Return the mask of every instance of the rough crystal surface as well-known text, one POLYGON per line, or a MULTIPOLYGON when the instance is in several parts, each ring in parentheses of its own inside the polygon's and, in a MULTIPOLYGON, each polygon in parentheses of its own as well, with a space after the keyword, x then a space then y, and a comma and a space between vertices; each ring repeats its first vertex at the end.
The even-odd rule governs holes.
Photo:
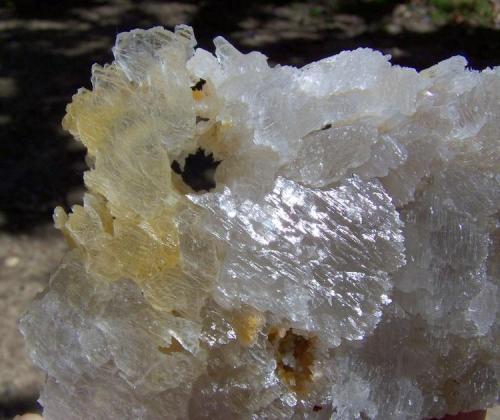
POLYGON ((488 407, 498 402, 500 374, 499 272, 500 148, 500 68, 472 71, 462 57, 451 58, 421 72, 390 65, 389 57, 368 49, 345 52, 300 68, 269 65, 261 53, 242 54, 222 38, 215 38, 215 55, 198 48, 191 28, 179 25, 173 33, 159 27, 118 34, 113 64, 92 67, 92 91, 80 89, 69 106, 62 125, 87 146, 89 169, 84 176, 88 192, 82 206, 74 206, 69 214, 56 208, 55 220, 72 248, 53 277, 47 290, 35 301, 20 323, 32 359, 49 375, 41 397, 46 419, 328 418, 415 419, 488 407), (212 164, 202 170, 188 166, 205 159, 212 164), (197 185, 190 181, 198 173, 197 185))

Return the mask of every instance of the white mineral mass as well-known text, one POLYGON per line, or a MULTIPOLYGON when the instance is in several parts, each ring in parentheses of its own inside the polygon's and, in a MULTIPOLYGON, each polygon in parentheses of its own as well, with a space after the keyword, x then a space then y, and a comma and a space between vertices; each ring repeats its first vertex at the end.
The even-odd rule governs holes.
POLYGON ((500 364, 500 324, 497 312, 500 293, 500 68, 477 71, 467 69, 464 57, 453 57, 421 72, 391 65, 390 57, 366 48, 344 52, 303 67, 269 66, 265 56, 257 52, 242 54, 221 37, 215 39, 215 55, 197 47, 191 27, 178 26, 173 33, 160 27, 118 34, 112 64, 92 67, 92 91, 80 89, 69 106, 62 126, 88 147, 84 205, 74 206, 69 214, 57 207, 54 220, 71 248, 45 292, 37 298, 20 322, 30 356, 48 376, 40 399, 46 420, 99 419, 420 419, 493 406, 499 402, 500 364))

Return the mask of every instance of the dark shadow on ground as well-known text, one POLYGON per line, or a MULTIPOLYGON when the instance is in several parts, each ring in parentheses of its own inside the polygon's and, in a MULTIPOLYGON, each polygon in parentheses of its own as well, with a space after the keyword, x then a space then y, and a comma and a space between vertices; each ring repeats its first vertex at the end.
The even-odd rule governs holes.
POLYGON ((33 395, 20 398, 14 398, 4 403, 0 403, 0 419, 11 419, 20 414, 29 413, 34 413, 41 414, 42 408, 37 401, 39 395, 33 395))
MULTIPOLYGON (((61 129, 60 124, 66 105, 80 86, 90 87, 90 66, 96 62, 104 63, 112 59, 110 48, 117 33, 139 26, 151 26, 152 17, 135 9, 123 13, 120 25, 95 24, 72 14, 73 9, 63 6, 64 2, 39 2, 34 0, 20 2, 24 5, 19 13, 11 13, 10 19, 27 19, 37 16, 37 23, 0 31, 0 77, 10 83, 11 94, 6 97, 0 92, 0 114, 4 118, 0 122, 0 229, 12 232, 28 231, 39 224, 50 221, 54 206, 61 205, 68 207, 70 203, 69 192, 82 185, 82 174, 85 168, 84 151, 61 129), (32 3, 36 11, 27 8, 28 3, 32 3)), ((101 1, 85 1, 85 7, 91 8, 106 3, 101 1)))
POLYGON ((422 70, 454 55, 461 55, 467 58, 470 69, 481 69, 500 65, 500 31, 483 28, 472 28, 465 26, 445 26, 432 33, 403 33, 389 36, 386 32, 376 31, 346 39, 339 39, 335 33, 322 33, 321 40, 297 42, 296 40, 265 45, 259 49, 276 62, 285 64, 289 63, 292 57, 300 57, 303 64, 335 54, 345 50, 367 47, 387 52, 396 48, 404 53, 392 57, 391 62, 398 65, 411 67, 422 70))
MULTIPOLYGON (((84 151, 59 127, 66 105, 80 86, 89 87, 90 67, 95 62, 104 63, 112 60, 110 49, 117 33, 137 27, 149 27, 163 23, 157 16, 143 9, 146 1, 127 2, 98 0, 56 1, 21 0, 11 3, 10 7, 0 8, 0 68, 0 104, 0 230, 15 232, 29 231, 40 224, 50 222, 53 209, 56 205, 68 206, 73 202, 70 192, 81 187, 84 165, 84 151), (109 8, 114 8, 119 17, 118 21, 108 20, 109 8), (90 19, 82 10, 94 11, 98 18, 90 19)), ((339 30, 318 31, 318 40, 299 39, 270 41, 259 47, 273 63, 302 64, 328 56, 343 50, 362 46, 380 49, 385 52, 396 49, 403 52, 393 57, 394 63, 422 69, 452 55, 461 54, 467 57, 471 66, 478 69, 500 64, 500 32, 489 29, 474 28, 466 26, 449 26, 430 33, 403 33, 392 35, 380 29, 367 31, 355 37, 347 37, 339 30)), ((261 5, 287 6, 285 1, 262 1, 258 2, 238 1, 206 0, 201 2, 183 1, 196 9, 189 22, 194 26, 200 46, 211 49, 213 36, 222 35, 234 42, 233 33, 241 29, 241 22, 250 17, 262 24, 272 22, 275 18, 270 7, 263 13, 261 5)), ((365 8, 356 5, 342 11, 357 14, 369 22, 389 16, 396 2, 387 2, 384 9, 365 8)), ((236 46, 245 52, 250 49, 235 42, 236 46)), ((155 2, 163 5, 167 2, 155 2)))

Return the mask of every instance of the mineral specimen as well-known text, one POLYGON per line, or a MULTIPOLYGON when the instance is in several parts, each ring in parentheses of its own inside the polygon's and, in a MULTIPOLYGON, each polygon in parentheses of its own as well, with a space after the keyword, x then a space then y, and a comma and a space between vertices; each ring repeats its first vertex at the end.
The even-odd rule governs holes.
POLYGON ((118 34, 112 65, 92 67, 92 92, 81 88, 69 106, 62 126, 87 146, 89 168, 84 177, 88 191, 81 206, 74 206, 69 215, 58 207, 54 220, 72 248, 46 289, 20 322, 32 358, 48 375, 41 397, 46 419, 146 419, 253 418, 415 419, 487 407, 498 402, 500 374, 498 301, 499 297, 500 119, 500 68, 468 71, 464 57, 453 57, 421 72, 390 65, 389 57, 368 49, 345 52, 300 68, 269 65, 261 53, 242 54, 221 37, 215 39, 215 55, 198 48, 191 27, 180 26, 172 33, 160 27, 118 34))

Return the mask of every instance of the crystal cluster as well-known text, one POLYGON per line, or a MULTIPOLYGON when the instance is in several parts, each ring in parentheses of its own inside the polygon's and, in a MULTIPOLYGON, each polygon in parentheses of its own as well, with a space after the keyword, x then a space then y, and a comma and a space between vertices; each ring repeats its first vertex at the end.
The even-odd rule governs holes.
POLYGON ((388 57, 367 48, 345 52, 300 68, 267 65, 266 57, 256 52, 242 54, 221 37, 215 39, 215 55, 198 48, 191 27, 179 26, 173 33, 160 27, 118 34, 113 64, 92 67, 92 90, 80 89, 70 104, 62 126, 87 146, 89 168, 84 179, 88 190, 82 206, 55 210, 55 221, 71 248, 46 290, 33 304, 20 323, 32 359, 48 376, 41 398, 46 419, 256 419, 260 418, 417 419, 496 405, 500 378, 500 325, 497 310, 499 297, 500 119, 500 68, 472 72, 463 57, 453 57, 421 72, 391 65, 388 57))

